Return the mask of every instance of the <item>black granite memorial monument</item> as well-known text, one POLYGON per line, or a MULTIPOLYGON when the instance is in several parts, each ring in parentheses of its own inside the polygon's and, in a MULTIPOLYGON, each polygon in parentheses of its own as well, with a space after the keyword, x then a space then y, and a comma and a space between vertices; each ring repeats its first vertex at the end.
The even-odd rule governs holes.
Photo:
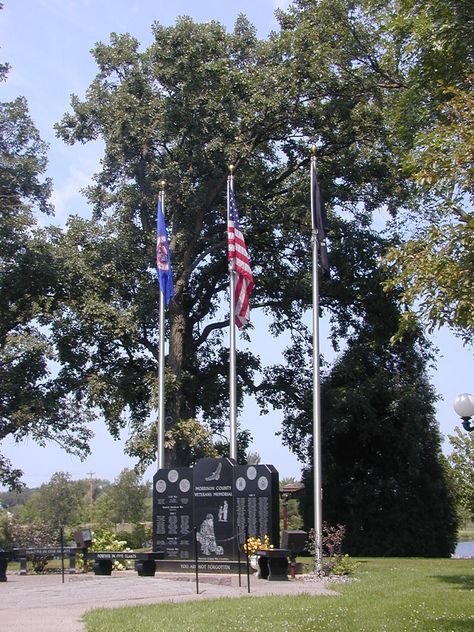
POLYGON ((193 468, 160 469, 153 478, 153 550, 164 550, 164 559, 157 564, 172 570, 193 570, 195 554, 194 545, 196 540, 199 570, 210 572, 236 570, 240 551, 243 560, 243 545, 246 535, 259 537, 263 541, 265 534, 276 547, 279 543, 279 508, 278 473, 272 465, 238 465, 230 458, 211 458, 199 460, 193 468))

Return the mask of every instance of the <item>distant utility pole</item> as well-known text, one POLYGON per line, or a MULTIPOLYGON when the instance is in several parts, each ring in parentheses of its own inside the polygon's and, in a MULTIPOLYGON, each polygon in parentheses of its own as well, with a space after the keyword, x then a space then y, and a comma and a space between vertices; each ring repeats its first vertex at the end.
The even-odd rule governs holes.
POLYGON ((90 518, 90 526, 92 529, 93 515, 93 477, 95 473, 94 472, 90 472, 88 473, 87 473, 89 477, 89 496, 90 518))

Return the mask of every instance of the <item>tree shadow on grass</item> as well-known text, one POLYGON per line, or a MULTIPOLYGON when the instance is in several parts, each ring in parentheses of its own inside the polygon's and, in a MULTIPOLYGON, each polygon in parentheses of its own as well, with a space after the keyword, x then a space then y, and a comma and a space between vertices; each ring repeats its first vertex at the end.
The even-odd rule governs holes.
MULTIPOLYGON (((460 574, 458 575, 447 575, 433 576, 433 578, 438 580, 442 582, 451 584, 458 589, 463 590, 467 590, 474 591, 474 575, 468 575, 460 574)), ((471 628, 472 626, 472 620, 471 622, 471 628)))

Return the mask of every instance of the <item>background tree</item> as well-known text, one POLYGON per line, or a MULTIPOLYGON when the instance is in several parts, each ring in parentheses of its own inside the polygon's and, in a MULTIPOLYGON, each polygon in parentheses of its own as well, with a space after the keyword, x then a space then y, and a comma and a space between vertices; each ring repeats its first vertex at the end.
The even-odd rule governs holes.
POLYGON ((7 510, 14 511, 14 508, 17 506, 25 503, 34 491, 34 490, 27 487, 22 487, 21 489, 9 490, 0 492, 0 503, 1 507, 7 510))
POLYGON ((114 482, 105 492, 101 494, 96 503, 94 514, 98 519, 100 524, 111 523, 115 525, 121 523, 128 523, 137 524, 150 515, 145 511, 147 507, 147 501, 151 495, 150 485, 142 482, 141 476, 132 470, 124 469, 114 482))
MULTIPOLYGON (((62 380, 81 402, 100 411, 113 435, 127 423, 133 432, 127 450, 147 464, 154 458, 155 425, 147 423, 156 391, 157 335, 157 286, 154 268, 154 221, 159 182, 165 180, 175 286, 168 317, 170 346, 167 362, 167 414, 171 421, 167 435, 169 463, 187 464, 196 457, 181 446, 183 434, 198 420, 211 432, 221 432, 227 416, 227 355, 222 332, 228 323, 226 294, 228 282, 226 255, 225 186, 229 162, 237 166, 236 194, 256 279, 252 308, 262 308, 273 317, 273 333, 296 328, 310 299, 309 277, 308 146, 318 139, 321 177, 328 207, 338 204, 345 210, 363 216, 386 203, 394 207, 403 192, 388 150, 390 143, 381 119, 384 74, 367 62, 379 43, 374 30, 360 28, 361 43, 352 36, 345 3, 337 3, 337 14, 326 1, 281 18, 282 33, 260 42, 252 26, 241 16, 231 34, 215 23, 197 25, 188 19, 179 19, 174 27, 153 26, 155 40, 147 50, 139 53, 138 42, 129 36, 112 34, 110 45, 98 44, 93 53, 100 70, 83 99, 72 97, 72 112, 65 115, 56 130, 67 143, 88 142, 100 137, 106 145, 101 170, 86 194, 93 208, 93 220, 70 219, 66 233, 55 232, 65 294, 52 315, 53 334, 59 350, 62 380)), ((254 393, 259 358, 249 352, 238 353, 239 406, 245 393, 254 393)), ((333 310, 346 311, 348 306, 333 296, 333 310)))
POLYGON ((51 478, 49 482, 40 486, 28 499, 21 510, 15 514, 22 523, 33 522, 48 525, 48 530, 53 530, 60 526, 76 527, 86 518, 86 514, 88 486, 86 480, 74 481, 69 473, 57 472, 51 478))
MULTIPOLYGON (((385 17, 401 56, 400 72, 403 79, 403 89, 394 99, 387 117, 393 124, 393 133, 399 139, 405 174, 413 183, 416 196, 403 217, 402 241, 391 250, 387 258, 392 277, 388 282, 389 288, 400 284, 406 302, 430 328, 447 325, 466 343, 471 344, 474 325, 472 310, 474 259, 474 217, 472 211, 474 196, 473 162, 474 156, 474 104, 472 86, 474 78, 474 46, 472 38, 474 19, 472 4, 463 0, 411 1, 391 3, 385 17)), ((401 332, 415 321, 413 313, 407 311, 401 323, 401 332)))
POLYGON ((448 438, 453 449, 449 457, 449 462, 453 475, 455 492, 461 506, 465 514, 469 519, 474 520, 474 435, 467 433, 455 428, 455 435, 449 435, 448 438))
POLYGON ((0 549, 5 549, 12 548, 14 544, 13 528, 12 513, 4 509, 0 509, 0 549))
MULTIPOLYGON (((13 101, 0 104, 0 386, 0 441, 8 436, 19 442, 29 435, 41 446, 51 439, 73 453, 83 454, 87 449, 88 432, 83 425, 88 417, 61 382, 50 374, 50 363, 55 357, 54 350, 43 327, 44 316, 58 291, 58 279, 54 266, 51 245, 44 231, 37 227, 35 212, 52 213, 49 201, 51 182, 42 177, 46 168, 46 146, 42 141, 29 115, 26 100, 20 97, 13 101)), ((18 486, 22 474, 0 453, 0 483, 12 487, 18 486)), ((1 66, 0 81, 5 78, 7 67, 1 66)))
MULTIPOLYGON (((426 374, 431 359, 429 346, 421 333, 390 345, 390 338, 399 326, 400 310, 397 296, 382 291, 383 274, 376 265, 387 244, 380 237, 363 230, 353 233, 353 241, 346 238, 346 231, 339 232, 336 224, 332 239, 332 256, 346 262, 343 275, 331 282, 342 284, 357 295, 349 301, 359 309, 351 323, 340 323, 351 327, 344 350, 330 369, 326 369, 322 385, 322 464, 324 499, 324 520, 331 525, 341 524, 346 527, 345 550, 352 554, 375 555, 449 555, 454 549, 457 527, 455 504, 441 452, 441 442, 434 409, 436 398, 426 374)), ((287 365, 272 368, 262 391, 262 396, 284 411, 283 440, 305 462, 312 462, 312 380, 311 363, 306 342, 297 341, 286 357, 287 365)), ((306 528, 311 527, 314 519, 311 471, 309 467, 305 473, 306 498, 304 514, 306 528)))
MULTIPOLYGON (((155 424, 149 420, 156 396, 157 330, 154 218, 159 182, 165 179, 176 293, 170 305, 168 324, 170 344, 167 375, 168 463, 185 464, 214 451, 212 433, 221 432, 227 416, 227 354, 222 333, 227 324, 227 276, 225 226, 225 184, 229 162, 237 165, 236 193, 257 284, 252 303, 272 317, 271 333, 289 330, 302 348, 310 342, 300 321, 311 300, 309 270, 308 145, 317 143, 320 180, 329 214, 356 218, 357 222, 339 222, 339 242, 352 244, 359 228, 369 225, 372 212, 381 208, 394 214, 402 204, 409 205, 413 191, 406 181, 410 139, 444 101, 425 98, 431 89, 427 46, 422 61, 409 53, 422 21, 411 28, 410 16, 417 3, 382 5, 374 1, 297 0, 287 12, 279 12, 281 32, 262 42, 242 16, 231 33, 215 22, 199 25, 183 18, 173 27, 153 26, 154 42, 143 52, 131 36, 112 34, 109 45, 98 43, 93 52, 99 71, 82 100, 73 96, 70 109, 56 129, 67 143, 103 140, 105 148, 101 168, 87 194, 93 213, 92 220, 71 218, 65 231, 53 228, 47 232, 48 265, 55 291, 40 293, 49 300, 35 304, 37 322, 49 325, 44 343, 58 364, 58 375, 44 390, 55 395, 47 410, 56 413, 67 402, 77 425, 65 416, 62 430, 75 432, 71 447, 84 448, 86 412, 102 414, 113 436, 129 423, 132 435, 127 450, 146 464, 154 460, 155 424)), ((356 289, 372 289, 362 270, 353 275, 354 292, 343 283, 345 264, 333 249, 333 279, 323 282, 321 304, 331 316, 333 339, 363 331, 366 304, 374 295, 359 295, 356 289)), ((258 391, 260 361, 253 352, 239 353, 239 397, 258 391)), ((289 364, 300 351, 297 347, 288 351, 289 364)), ((52 423, 53 436, 62 428, 52 423)))

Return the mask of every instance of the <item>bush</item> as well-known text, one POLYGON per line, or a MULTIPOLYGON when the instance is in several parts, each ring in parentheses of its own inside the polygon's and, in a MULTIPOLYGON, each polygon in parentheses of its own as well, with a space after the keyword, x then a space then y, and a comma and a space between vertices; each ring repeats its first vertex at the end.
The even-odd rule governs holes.
POLYGON ((341 554, 337 554, 327 559, 323 564, 322 571, 323 575, 327 576, 332 575, 340 576, 353 574, 360 563, 353 559, 347 554, 343 555, 341 554))
POLYGON ((13 525, 12 521, 11 516, 7 511, 0 511, 0 549, 12 548, 14 540, 13 533, 13 525))
MULTIPOLYGON (((45 523, 33 523, 26 525, 21 525, 12 520, 11 526, 12 528, 12 540, 17 547, 34 548, 44 548, 57 546, 59 542, 59 530, 53 530, 51 526, 45 523)), ((30 558, 34 571, 40 573, 44 571, 48 563, 48 557, 33 554, 30 558)))
POLYGON ((135 524, 131 532, 125 531, 121 531, 116 534, 116 537, 126 542, 127 546, 133 549, 142 548, 146 547, 152 538, 152 529, 143 524, 135 524))
MULTIPOLYGON (((93 533, 93 541, 90 551, 130 551, 131 549, 127 546, 127 542, 124 540, 119 540, 115 534, 110 531, 103 529, 93 533)), ((125 561, 121 562, 116 559, 113 564, 113 570, 126 570, 133 567, 133 561, 125 561)))
MULTIPOLYGON (((344 526, 339 524, 333 527, 323 522, 322 529, 322 549, 323 555, 327 559, 323 561, 322 570, 322 575, 351 575, 355 570, 358 565, 348 554, 342 555, 342 544, 346 531, 344 526)), ((312 528, 308 533, 307 547, 310 553, 314 556, 316 552, 315 532, 312 528)))

